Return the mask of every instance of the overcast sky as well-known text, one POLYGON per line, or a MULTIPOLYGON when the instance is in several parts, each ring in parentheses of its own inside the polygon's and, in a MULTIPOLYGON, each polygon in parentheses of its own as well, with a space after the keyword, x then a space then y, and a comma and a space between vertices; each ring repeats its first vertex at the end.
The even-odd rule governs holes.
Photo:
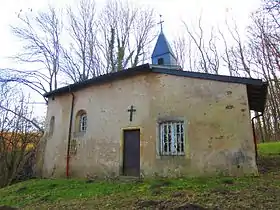
MULTIPOLYGON (((223 22, 227 11, 231 11, 240 28, 244 28, 248 23, 249 19, 248 17, 251 11, 258 7, 260 0, 130 0, 130 1, 140 5, 146 5, 154 8, 157 14, 162 14, 164 22, 164 30, 169 40, 172 39, 176 34, 180 33, 182 26, 181 19, 188 23, 195 22, 200 14, 202 13, 204 21, 210 26, 220 22, 223 22)), ((43 9, 47 7, 48 3, 50 3, 59 7, 65 7, 66 4, 75 4, 79 0, 7 0, 9 1, 0 0, 2 2, 0 9, 0 25, 1 37, 0 42, 1 46, 0 51, 0 67, 5 67, 11 65, 5 58, 6 57, 13 54, 19 50, 19 47, 15 38, 11 35, 9 27, 10 24, 16 23, 17 19, 17 12, 21 10, 26 10, 31 7, 34 11, 43 9)), ((102 7, 107 0, 95 0, 97 8, 102 7)))
MULTIPOLYGON (((129 0, 139 5, 146 5, 155 9, 156 14, 162 14, 164 22, 164 31, 170 41, 178 33, 182 32, 182 20, 186 21, 188 24, 195 23, 201 13, 205 24, 210 26, 222 23, 225 19, 226 14, 230 11, 236 20, 238 26, 242 31, 249 22, 249 14, 258 7, 260 3, 260 0, 129 0)), ((15 38, 11 35, 9 25, 16 23, 17 19, 17 13, 22 9, 24 11, 31 7, 33 11, 45 9, 49 3, 50 3, 58 7, 65 7, 66 4, 75 4, 79 0, 7 0, 9 1, 0 0, 1 4, 0 11, 0 29, 1 33, 0 46, 0 68, 8 68, 13 66, 12 62, 6 58, 14 54, 20 50, 19 44, 15 38)), ((95 0, 97 9, 102 7, 107 0, 95 0)))

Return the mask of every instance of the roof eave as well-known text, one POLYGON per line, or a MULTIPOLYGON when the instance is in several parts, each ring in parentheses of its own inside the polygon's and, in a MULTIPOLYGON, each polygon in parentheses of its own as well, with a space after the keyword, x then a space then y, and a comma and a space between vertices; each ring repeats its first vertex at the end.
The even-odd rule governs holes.
POLYGON ((201 79, 205 79, 209 80, 225 82, 242 84, 261 85, 264 83, 259 79, 255 79, 243 77, 237 77, 222 75, 211 74, 207 73, 195 72, 178 70, 171 68, 168 69, 166 68, 157 67, 156 65, 152 65, 152 72, 159 73, 163 73, 171 75, 187 77, 201 79))
POLYGON ((49 97, 77 91, 83 88, 90 86, 94 84, 100 84, 106 82, 110 82, 119 79, 126 78, 131 76, 145 73, 150 72, 167 74, 171 75, 187 77, 194 78, 211 80, 224 82, 233 83, 243 84, 247 86, 247 95, 249 102, 249 109, 260 112, 264 112, 264 109, 266 101, 267 90, 268 84, 259 79, 255 79, 242 77, 235 77, 223 75, 219 75, 195 72, 184 71, 169 67, 170 68, 163 68, 159 66, 147 64, 142 65, 138 66, 117 72, 102 75, 82 82, 69 85, 55 90, 47 93, 42 96, 49 97))
POLYGON ((263 81, 261 85, 247 85, 247 94, 249 106, 250 110, 258 112, 264 113, 267 99, 268 89, 268 83, 263 81))
POLYGON ((130 68, 122 70, 123 71, 114 72, 106 74, 90 79, 80 82, 68 85, 69 86, 62 87, 57 89, 53 91, 48 92, 43 95, 43 97, 47 98, 56 95, 74 92, 82 88, 88 87, 94 83, 96 84, 98 83, 102 83, 112 81, 116 79, 124 78, 129 76, 143 73, 147 72, 151 70, 150 64, 146 63, 148 64, 145 64, 130 68))

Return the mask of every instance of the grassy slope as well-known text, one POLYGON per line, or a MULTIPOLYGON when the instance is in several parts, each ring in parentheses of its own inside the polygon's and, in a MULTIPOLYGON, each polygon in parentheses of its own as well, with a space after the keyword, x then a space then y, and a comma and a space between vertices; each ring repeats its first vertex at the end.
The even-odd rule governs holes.
MULTIPOLYGON (((164 201, 158 204, 166 208, 179 206, 187 202, 194 203, 210 208, 217 206, 221 209, 277 209, 280 205, 280 169, 269 172, 268 166, 266 172, 259 177, 233 178, 191 178, 163 180, 147 180, 143 182, 128 182, 114 181, 102 182, 98 181, 89 183, 84 180, 31 180, 0 189, 0 206, 3 205, 17 206, 23 209, 121 209, 131 209, 132 206, 140 208, 150 205, 156 205, 156 201, 164 201)), ((276 148, 280 149, 280 143, 272 145, 267 144, 263 144, 258 147, 263 157, 267 154, 271 155, 272 153, 279 154, 276 148)), ((275 161, 280 163, 280 156, 267 157, 272 163, 273 168, 275 169, 275 161)))
POLYGON ((271 142, 267 143, 262 143, 258 145, 258 150, 261 156, 262 155, 280 155, 280 142, 271 142))

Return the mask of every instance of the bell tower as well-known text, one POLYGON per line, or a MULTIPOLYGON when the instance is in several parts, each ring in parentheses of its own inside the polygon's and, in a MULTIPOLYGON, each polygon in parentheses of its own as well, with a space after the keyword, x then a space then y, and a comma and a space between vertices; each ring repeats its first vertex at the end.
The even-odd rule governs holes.
POLYGON ((160 17, 160 22, 157 24, 160 24, 160 32, 154 49, 151 57, 152 59, 152 64, 159 65, 173 66, 177 66, 177 61, 175 55, 172 51, 171 47, 168 42, 163 32, 163 30, 162 23, 165 22, 161 20, 161 14, 160 17))

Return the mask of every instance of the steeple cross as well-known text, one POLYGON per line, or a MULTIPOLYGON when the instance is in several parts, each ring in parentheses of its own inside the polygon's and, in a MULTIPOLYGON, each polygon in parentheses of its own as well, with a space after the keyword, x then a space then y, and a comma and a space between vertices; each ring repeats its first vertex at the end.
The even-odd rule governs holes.
POLYGON ((162 15, 160 15, 160 22, 157 24, 160 24, 161 28, 161 33, 163 29, 162 28, 162 23, 165 22, 161 19, 162 17, 162 15))

